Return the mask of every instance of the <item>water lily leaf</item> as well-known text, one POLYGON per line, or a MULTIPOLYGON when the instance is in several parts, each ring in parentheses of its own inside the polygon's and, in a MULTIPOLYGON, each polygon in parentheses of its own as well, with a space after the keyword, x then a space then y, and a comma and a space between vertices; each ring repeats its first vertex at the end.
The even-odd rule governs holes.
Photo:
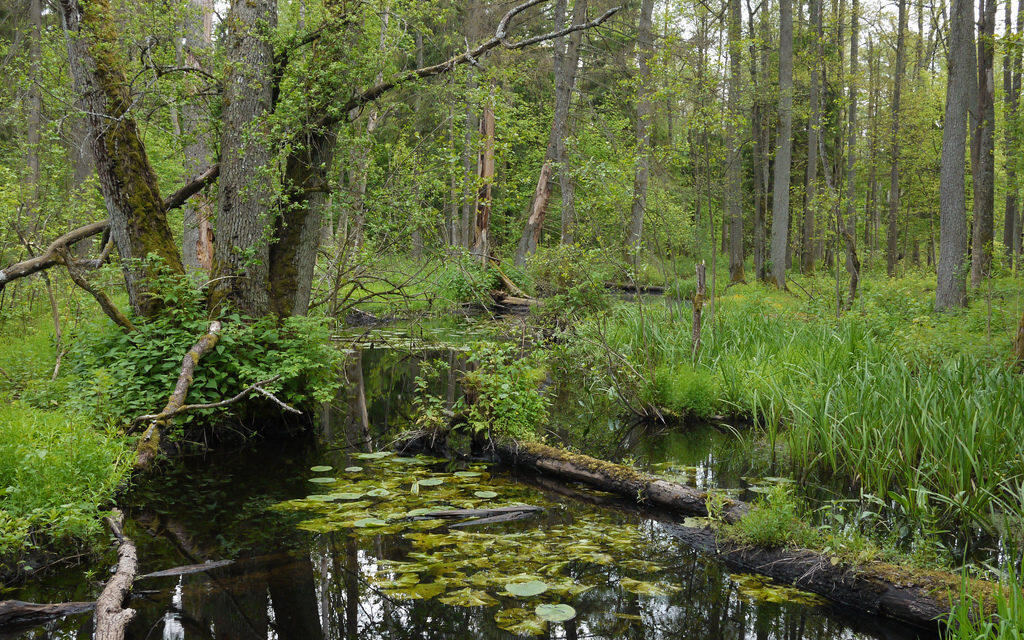
POLYGON ((442 485, 444 481, 442 478, 431 477, 433 478, 426 478, 418 481, 418 485, 429 487, 442 485))
POLYGON ((548 585, 542 581, 532 580, 525 582, 513 582, 505 585, 506 591, 514 596, 521 597, 532 597, 543 593, 548 590, 548 585))
POLYGON ((310 468, 311 471, 319 473, 331 471, 332 467, 328 465, 318 465, 310 468))
POLYGON ((453 473, 454 476, 462 478, 474 478, 478 477, 482 475, 480 472, 472 471, 458 471, 453 473))
POLYGON ((356 527, 373 527, 384 526, 388 523, 381 519, 374 517, 366 517, 354 521, 353 524, 356 527))
POLYGON ((782 603, 793 603, 811 606, 823 606, 828 604, 827 600, 815 594, 807 592, 791 587, 777 584, 765 577, 751 574, 735 574, 729 576, 738 586, 737 590, 740 595, 755 601, 782 603))
POLYGON ((384 497, 389 496, 391 492, 387 489, 383 488, 377 488, 366 492, 366 496, 377 497, 384 497))
POLYGON ((433 511, 436 509, 426 508, 416 508, 411 510, 406 513, 406 517, 416 517, 424 515, 433 511))
POLYGON ((351 473, 355 473, 363 471, 363 467, 359 466, 349 466, 344 469, 344 471, 351 473))
POLYGON ((384 458, 393 454, 391 452, 383 451, 378 452, 368 453, 360 453, 355 455, 354 457, 360 459, 368 460, 372 460, 384 458))
POLYGON ((336 482, 336 478, 330 477, 317 477, 315 478, 310 478, 309 481, 315 483, 324 484, 336 482))
POLYGON ((435 597, 443 593, 446 588, 446 584, 434 582, 435 583, 422 583, 406 587, 383 590, 385 594, 401 599, 412 600, 427 599, 435 597))
POLYGON ((536 605, 535 612, 538 618, 551 622, 564 622, 572 619, 576 617, 577 613, 575 609, 569 605, 565 604, 545 604, 536 605))
POLYGON ((624 577, 620 579, 619 583, 622 588, 629 592, 641 595, 656 596, 667 596, 675 589, 669 585, 659 585, 652 582, 639 581, 634 579, 624 577))
POLYGON ((419 458, 403 457, 395 457, 390 460, 398 463, 409 464, 427 464, 426 461, 419 458))
POLYGON ((364 494, 359 492, 338 492, 327 495, 327 500, 357 500, 363 497, 364 494))
POLYGON ((439 599, 439 602, 450 605, 467 607, 486 606, 496 605, 499 602, 484 591, 476 590, 467 587, 463 589, 453 592, 447 596, 439 599))
POLYGON ((478 498, 485 499, 490 499, 494 498, 498 496, 497 492, 486 490, 478 491, 474 492, 474 496, 478 498))
POLYGON ((518 635, 541 635, 546 631, 547 623, 533 615, 527 610, 520 608, 512 608, 499 611, 495 614, 494 619, 498 627, 511 633, 518 635))
POLYGON ((410 488, 410 492, 414 495, 418 495, 420 491, 420 486, 419 482, 413 482, 410 488))

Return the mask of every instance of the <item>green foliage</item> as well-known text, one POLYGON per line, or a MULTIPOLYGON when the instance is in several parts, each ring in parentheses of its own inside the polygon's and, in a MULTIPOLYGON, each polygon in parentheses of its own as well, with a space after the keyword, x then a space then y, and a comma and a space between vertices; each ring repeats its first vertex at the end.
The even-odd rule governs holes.
POLYGON ((464 373, 462 382, 464 391, 476 401, 468 403, 467 412, 469 428, 476 432, 486 432, 493 437, 532 440, 538 438, 538 429, 547 420, 550 401, 538 387, 546 375, 540 357, 532 354, 524 357, 516 343, 499 343, 481 342, 474 345, 468 361, 476 367, 464 373))
POLYGON ((478 259, 466 252, 457 252, 446 261, 443 269, 438 278, 439 289, 442 296, 455 303, 474 302, 491 302, 490 292, 501 288, 501 282, 497 272, 482 265, 478 259))
POLYGON ((0 571, 27 568, 14 564, 19 554, 34 550, 64 549, 77 542, 98 540, 103 532, 99 517, 119 484, 125 479, 131 460, 125 439, 113 429, 97 429, 94 421, 86 416, 55 411, 44 411, 16 401, 0 403, 0 564, 0 571))
POLYGON ((566 245, 561 244, 548 247, 539 247, 535 253, 529 257, 526 269, 539 293, 546 296, 567 293, 572 289, 581 285, 600 286, 613 279, 614 271, 613 263, 609 263, 607 253, 597 249, 587 249, 575 244, 566 245))
POLYGON ((770 487, 760 500, 754 503, 750 511, 736 523, 722 526, 722 532, 730 539, 740 544, 748 544, 759 547, 768 548, 786 547, 795 544, 800 544, 806 540, 809 530, 807 524, 801 517, 799 505, 788 485, 778 484, 770 487))
POLYGON ((655 397, 659 405, 679 415, 701 418, 707 418, 718 412, 721 407, 720 399, 722 395, 721 385, 714 373, 705 369, 695 369, 684 362, 674 366, 663 365, 657 368, 654 375, 655 397))

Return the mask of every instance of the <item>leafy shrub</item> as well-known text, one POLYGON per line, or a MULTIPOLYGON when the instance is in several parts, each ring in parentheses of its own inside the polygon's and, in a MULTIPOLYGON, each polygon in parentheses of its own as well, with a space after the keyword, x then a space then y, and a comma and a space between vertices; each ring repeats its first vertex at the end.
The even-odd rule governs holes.
POLYGON ((489 293, 493 290, 501 288, 501 281, 496 271, 489 269, 480 263, 479 259, 466 252, 462 252, 451 257, 439 275, 438 282, 441 295, 456 303, 490 301, 489 293))
POLYGON ((660 366, 656 369, 654 377, 656 398, 659 405, 680 415, 704 418, 714 415, 718 411, 719 399, 722 395, 721 384, 713 373, 707 369, 696 369, 685 364, 674 366, 660 366))
POLYGON ((539 293, 545 295, 565 293, 577 285, 603 286, 605 282, 611 279, 614 272, 605 253, 597 249, 585 249, 577 245, 560 245, 538 247, 537 252, 530 257, 527 263, 527 271, 539 293))
POLYGON ((476 432, 486 432, 494 436, 527 440, 536 439, 538 427, 548 419, 549 401, 539 389, 544 373, 535 353, 523 358, 515 343, 501 343, 481 342, 473 346, 469 360, 476 368, 465 373, 462 384, 467 394, 476 399, 467 408, 468 422, 471 429, 476 432))
POLYGON ((723 526, 723 533, 730 539, 738 543, 768 548, 777 548, 806 542, 809 535, 809 527, 800 517, 799 506, 790 489, 784 483, 771 486, 761 500, 755 502, 750 511, 736 523, 723 526))

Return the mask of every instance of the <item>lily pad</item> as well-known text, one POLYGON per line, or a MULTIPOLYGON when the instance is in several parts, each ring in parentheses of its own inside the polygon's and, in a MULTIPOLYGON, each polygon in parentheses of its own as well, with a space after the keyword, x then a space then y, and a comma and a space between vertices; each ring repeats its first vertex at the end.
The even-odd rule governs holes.
POLYGON ((331 471, 332 467, 328 465, 318 465, 310 468, 311 471, 319 473, 331 471))
POLYGON ((367 491, 366 494, 367 496, 376 497, 386 497, 391 493, 388 489, 384 488, 378 488, 367 491))
POLYGON ((429 487, 442 485, 444 481, 442 478, 431 477, 433 478, 426 478, 418 481, 418 485, 429 487))
POLYGON ((362 453, 357 454, 353 457, 360 459, 366 460, 370 460, 381 459, 392 455, 391 452, 381 451, 382 452, 362 453))
POLYGON ((629 592, 641 595, 656 596, 665 596, 670 594, 673 589, 667 585, 661 585, 651 582, 646 582, 624 577, 620 579, 619 583, 622 588, 629 592))
POLYGON ((541 619, 550 622, 564 622, 572 619, 576 617, 577 613, 575 609, 569 605, 565 604, 545 604, 536 605, 535 614, 541 619))
POLYGON ((478 491, 474 492, 474 496, 478 498, 485 499, 491 499, 497 497, 499 493, 492 491, 487 490, 478 491))
POLYGON ((439 599, 440 603, 451 605, 467 607, 486 606, 496 605, 499 602, 484 591, 472 589, 467 587, 453 592, 447 596, 439 599))
POLYGON ((387 525, 387 522, 381 519, 374 517, 369 517, 356 520, 352 523, 356 527, 378 527, 387 525))
POLYGON ((506 592, 518 597, 530 597, 542 594, 548 590, 548 585, 541 581, 534 580, 525 582, 514 582, 505 585, 506 592))
POLYGON ((310 478, 310 482, 322 484, 332 483, 336 481, 336 478, 330 477, 318 477, 314 478, 310 478))
POLYGON ((354 492, 339 492, 330 494, 327 497, 328 500, 357 500, 363 497, 364 493, 354 492))
POLYGON ((363 467, 359 466, 349 466, 344 469, 345 472, 354 473, 360 472, 363 471, 363 467))
POLYGON ((462 478, 474 478, 478 477, 482 475, 480 472, 472 471, 458 471, 453 473, 454 476, 462 478))
POLYGON ((546 622, 538 618, 525 609, 519 608, 512 608, 499 611, 494 615, 494 619, 498 627, 511 633, 518 635, 527 635, 534 636, 543 634, 546 630, 547 626, 546 622))

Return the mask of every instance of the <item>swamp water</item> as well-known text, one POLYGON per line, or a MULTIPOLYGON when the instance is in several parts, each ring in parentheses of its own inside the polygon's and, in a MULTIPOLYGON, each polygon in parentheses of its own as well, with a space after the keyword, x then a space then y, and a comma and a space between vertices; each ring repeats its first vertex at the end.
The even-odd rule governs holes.
MULTIPOLYGON (((499 467, 358 451, 354 444, 365 435, 362 406, 375 433, 381 424, 400 425, 409 421, 416 363, 424 354, 377 349, 358 358, 358 392, 339 399, 340 409, 324 417, 326 435, 315 442, 283 444, 270 441, 243 451, 191 459, 134 489, 127 501, 128 533, 137 543, 141 574, 212 560, 231 560, 232 564, 185 575, 145 578, 137 581, 129 638, 174 640, 188 638, 295 640, 327 639, 602 638, 910 639, 919 637, 914 630, 837 607, 817 597, 729 571, 675 540, 671 523, 661 521, 609 495, 547 479, 524 477, 499 467), (528 504, 543 509, 520 520, 459 526, 460 520, 436 518, 435 511, 462 508, 483 509, 528 504)), ((707 430, 672 435, 663 448, 647 438, 634 448, 636 456, 696 484, 732 484, 749 471, 706 464, 708 455, 722 445, 707 430)), ((80 566, 3 596, 45 602, 92 599, 106 575, 106 566, 85 577, 80 566)), ((86 614, 0 638, 89 638, 92 618, 86 614)))

